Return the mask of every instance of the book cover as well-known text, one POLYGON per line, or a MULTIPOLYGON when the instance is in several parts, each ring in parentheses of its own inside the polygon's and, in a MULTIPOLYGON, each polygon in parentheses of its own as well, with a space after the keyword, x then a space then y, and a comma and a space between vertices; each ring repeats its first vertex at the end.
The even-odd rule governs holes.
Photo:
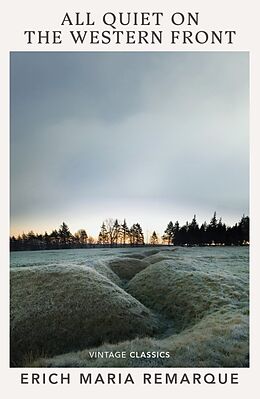
POLYGON ((143 4, 133 1, 126 4, 84 2, 37 5, 30 1, 5 5, 6 21, 2 24, 1 70, 3 100, 1 141, 3 198, 1 239, 3 243, 2 269, 1 274, 3 313, 1 370, 3 390, 12 395, 39 396, 104 395, 162 394, 169 398, 172 394, 203 396, 225 394, 241 397, 256 383, 257 321, 255 316, 257 265, 257 164, 258 139, 255 134, 257 95, 256 91, 258 56, 253 19, 254 2, 238 6, 233 2, 210 5, 204 1, 171 4, 167 2, 143 4))

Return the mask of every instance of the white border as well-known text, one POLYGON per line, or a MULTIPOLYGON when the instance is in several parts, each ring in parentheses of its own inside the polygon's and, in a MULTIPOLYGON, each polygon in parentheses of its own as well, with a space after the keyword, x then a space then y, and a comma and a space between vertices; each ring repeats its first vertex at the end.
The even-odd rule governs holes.
MULTIPOLYGON (((178 0, 174 2, 162 0, 159 2, 143 0, 141 5, 137 0, 128 0, 123 3, 118 0, 110 0, 108 4, 104 2, 91 0, 87 2, 81 0, 53 2, 49 0, 42 2, 27 0, 21 2, 15 0, 1 6, 1 20, 0 32, 1 44, 0 85, 1 89, 0 172, 1 193, 0 200, 1 223, 0 234, 1 252, 0 281, 1 287, 0 291, 1 307, 1 357, 0 388, 8 397, 31 398, 61 397, 70 398, 74 394, 80 397, 100 397, 104 395, 115 398, 123 397, 129 398, 136 394, 144 394, 154 398, 161 394, 165 397, 193 398, 217 398, 221 395, 237 398, 243 398, 247 395, 254 399, 257 395, 259 355, 259 317, 257 317, 257 306, 259 302, 259 280, 260 257, 257 242, 256 228, 259 221, 259 206, 260 202, 258 185, 259 155, 259 113, 257 109, 259 103, 259 78, 260 64, 259 57, 257 1, 250 0, 241 4, 236 0, 219 0, 214 3, 207 1, 178 0), (250 126, 251 174, 250 205, 251 227, 251 259, 250 263, 251 309, 250 369, 226 369, 228 373, 239 372, 239 385, 159 385, 143 386, 140 382, 133 386, 127 385, 81 386, 77 384, 52 386, 20 385, 20 373, 27 369, 10 369, 8 365, 9 351, 9 244, 9 80, 9 51, 88 51, 96 51, 212 51, 250 51, 250 75, 251 87, 250 126), (37 45, 27 46, 22 32, 27 29, 60 29, 60 23, 66 11, 94 11, 97 16, 107 11, 162 11, 168 15, 172 12, 181 11, 200 11, 200 28, 207 30, 236 29, 238 33, 234 45, 220 46, 205 45, 181 46, 174 47, 167 45, 138 47, 134 46, 117 46, 111 47, 83 46, 79 47, 67 42, 59 46, 37 45)), ((125 369, 138 380, 143 369, 125 369)), ((75 382, 81 369, 64 369, 71 372, 71 377, 75 382)), ((212 372, 216 374, 226 370, 222 369, 195 369, 199 372, 212 372)), ((160 368, 156 371, 161 372, 174 370, 160 368)), ((183 373, 185 369, 174 369, 175 372, 183 373)), ((166 23, 164 29, 172 27, 166 23)), ((190 374, 194 369, 187 369, 190 374)), ((123 373, 123 368, 117 370, 123 373)), ((152 373, 157 370, 151 368, 152 373)), ((87 372, 87 368, 81 371, 87 372)))

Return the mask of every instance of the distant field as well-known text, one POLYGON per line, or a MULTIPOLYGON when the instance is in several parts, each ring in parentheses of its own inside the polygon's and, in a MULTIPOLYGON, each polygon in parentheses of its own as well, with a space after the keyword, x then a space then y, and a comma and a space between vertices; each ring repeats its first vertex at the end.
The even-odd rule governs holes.
POLYGON ((248 323, 249 247, 145 248, 60 250, 56 251, 11 252, 11 365, 22 367, 249 367, 248 323), (90 352, 105 352, 126 352, 126 357, 92 358, 90 352), (157 354, 168 352, 170 357, 161 357, 157 354))

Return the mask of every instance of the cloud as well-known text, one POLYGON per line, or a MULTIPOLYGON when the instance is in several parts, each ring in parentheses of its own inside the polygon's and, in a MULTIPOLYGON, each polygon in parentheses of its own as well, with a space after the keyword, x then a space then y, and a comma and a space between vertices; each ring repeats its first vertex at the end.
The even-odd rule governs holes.
MULTIPOLYGON (((34 225, 41 221, 42 215, 51 215, 82 210, 87 218, 87 209, 93 209, 95 203, 109 203, 107 218, 117 208, 130 215, 130 202, 142 203, 139 213, 145 208, 147 215, 153 216, 154 201, 162 205, 157 207, 157 219, 165 218, 165 209, 169 209, 167 216, 173 218, 171 214, 172 204, 179 209, 184 203, 187 208, 196 207, 203 216, 209 208, 240 215, 248 210, 249 159, 248 126, 248 54, 240 52, 166 53, 31 53, 11 53, 11 205, 13 225, 17 225, 17 220, 35 220, 34 225)), ((101 210, 95 209, 97 219, 101 210)))

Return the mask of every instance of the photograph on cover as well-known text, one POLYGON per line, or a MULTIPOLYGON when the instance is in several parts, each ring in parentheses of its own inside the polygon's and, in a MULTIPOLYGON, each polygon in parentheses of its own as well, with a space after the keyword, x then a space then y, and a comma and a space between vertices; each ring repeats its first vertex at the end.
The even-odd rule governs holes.
POLYGON ((10 310, 10 367, 249 367, 249 361, 249 125, 249 52, 12 52, 10 58, 11 153, 10 310))

